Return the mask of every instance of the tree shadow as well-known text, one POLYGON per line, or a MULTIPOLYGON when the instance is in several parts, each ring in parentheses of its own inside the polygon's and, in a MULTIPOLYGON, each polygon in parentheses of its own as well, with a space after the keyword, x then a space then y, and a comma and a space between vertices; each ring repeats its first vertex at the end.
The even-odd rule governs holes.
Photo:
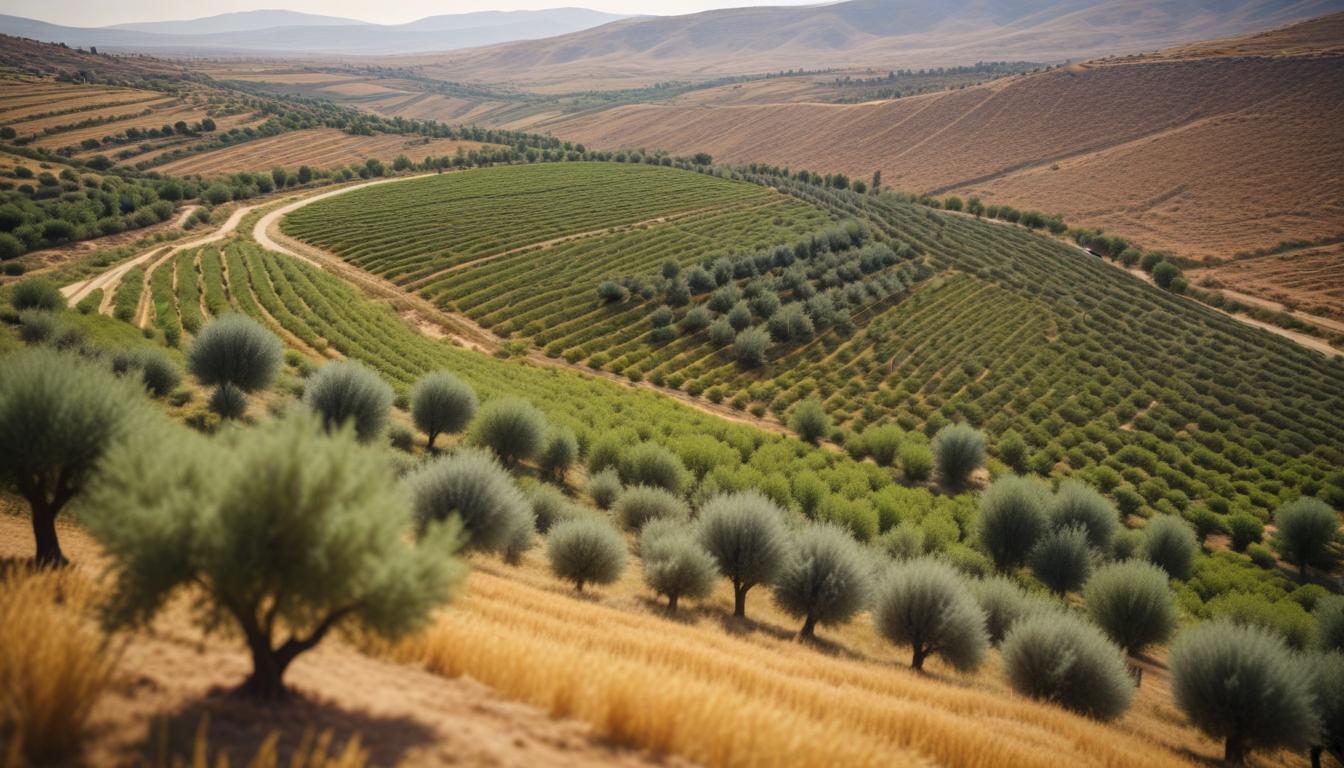
POLYGON ((274 737, 280 765, 287 765, 297 749, 311 748, 314 739, 330 733, 329 755, 340 754, 352 738, 358 737, 361 748, 367 752, 369 765, 398 765, 410 749, 437 741, 438 736, 428 724, 407 717, 377 715, 364 711, 351 709, 294 690, 282 703, 259 702, 239 694, 236 690, 217 687, 201 698, 156 719, 148 741, 141 749, 144 765, 161 766, 173 765, 174 757, 192 755, 203 728, 211 764, 221 756, 226 756, 230 765, 249 765, 265 741, 274 737))

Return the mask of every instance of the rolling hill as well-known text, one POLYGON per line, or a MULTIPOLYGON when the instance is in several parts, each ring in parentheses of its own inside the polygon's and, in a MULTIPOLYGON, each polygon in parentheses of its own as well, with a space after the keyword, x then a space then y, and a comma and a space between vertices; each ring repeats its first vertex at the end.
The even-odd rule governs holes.
POLYGON ((630 20, 535 42, 505 45, 421 60, 426 73, 457 81, 512 82, 531 89, 556 90, 643 85, 675 78, 703 79, 715 76, 785 70, 865 66, 937 66, 995 59, 1057 61, 1111 53, 1150 50, 1200 39, 1252 32, 1344 8, 1340 0, 1237 0, 1233 2, 1175 2, 1171 0, 1025 0, 1008 4, 977 0, 897 2, 893 0, 853 0, 829 5, 724 9, 689 15, 630 20))
POLYGON ((251 52, 272 55, 311 55, 315 54, 366 55, 449 50, 538 38, 582 30, 625 17, 581 8, 557 8, 536 11, 486 12, 439 15, 400 25, 378 25, 347 19, 279 11, 226 14, 188 21, 130 24, 99 28, 68 27, 14 16, 0 16, 0 33, 81 47, 95 46, 103 49, 193 56, 251 52))
POLYGON ((933 94, 859 104, 829 104, 796 102, 713 104, 717 92, 747 103, 753 89, 778 88, 776 79, 724 87, 657 104, 632 105, 545 120, 532 127, 600 147, 660 147, 676 152, 705 151, 728 162, 757 161, 867 177, 879 169, 887 187, 936 194, 978 195, 987 201, 1060 213, 1072 224, 1103 228, 1191 258, 1219 258, 1297 238, 1309 239, 1344 233, 1344 180, 1336 170, 1344 165, 1344 99, 1343 14, 1336 14, 1263 35, 1181 48, 1152 55, 1095 61, 933 94))

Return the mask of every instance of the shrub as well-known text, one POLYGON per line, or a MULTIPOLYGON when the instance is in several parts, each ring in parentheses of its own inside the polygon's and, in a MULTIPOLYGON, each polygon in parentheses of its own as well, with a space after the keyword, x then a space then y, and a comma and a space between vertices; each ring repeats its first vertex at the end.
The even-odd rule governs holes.
POLYGON ((188 355, 188 365, 191 371, 204 386, 230 385, 246 393, 269 387, 281 365, 283 348, 278 338, 255 321, 243 315, 229 314, 215 320, 205 327, 197 337, 188 355))
POLYGON ((39 344, 47 342, 53 339, 61 326, 53 312, 45 310, 29 309, 22 311, 19 315, 19 337, 25 344, 39 344))
POLYGON ((623 488, 618 474, 614 468, 607 468, 589 476, 587 484, 587 490, 595 505, 600 509, 609 509, 620 494, 623 488))
POLYGON ((684 522, 689 520, 690 511, 686 503, 676 496, 661 488, 639 485, 627 487, 620 495, 615 504, 615 510, 623 525, 629 530, 638 531, 649 521, 655 519, 670 519, 684 522))
POLYGON ((754 491, 716 495, 701 507, 698 529, 699 538, 703 546, 714 558, 721 573, 732 582, 735 602, 734 616, 744 617, 747 592, 756 585, 772 583, 782 567, 788 550, 788 536, 783 523, 783 512, 770 500, 754 491))
POLYGON ((626 545, 620 534, 605 521, 594 517, 580 517, 561 522, 552 529, 548 537, 547 553, 553 573, 559 578, 574 583, 576 591, 582 592, 586 584, 604 585, 618 581, 626 566, 626 545))
POLYGON ((800 403, 794 411, 790 419, 790 426, 798 435, 801 440, 815 445, 824 436, 830 432, 832 423, 821 402, 813 398, 809 398, 800 403))
POLYGON ((900 448, 899 454, 903 474, 908 482, 923 482, 930 476, 933 465, 933 456, 931 450, 927 446, 915 443, 907 443, 900 448))
POLYGON ((517 518, 512 528, 506 538, 501 553, 503 560, 510 565, 517 565, 521 563, 523 557, 535 544, 537 531, 535 521, 529 516, 517 518))
POLYGON ((211 395, 207 404, 208 409, 223 419, 240 419, 244 415, 247 406, 246 397, 242 390, 231 384, 225 383, 218 386, 211 395))
POLYGON ((716 347, 723 347, 733 342, 736 336, 736 332, 726 319, 720 318, 710 325, 708 333, 711 343, 716 347))
POLYGON ((622 455, 618 468, 621 481, 626 485, 644 485, 661 488, 673 494, 681 495, 688 481, 688 473, 681 461, 671 450, 655 443, 645 442, 637 445, 628 450, 622 455))
POLYGON ((703 599, 711 594, 719 574, 713 557, 683 527, 674 532, 657 530, 658 526, 646 526, 640 542, 644 582, 657 594, 667 597, 669 610, 676 611, 680 598, 703 599))
POLYGON ((1329 751, 1339 761, 1344 755, 1344 655, 1337 653, 1314 653, 1304 659, 1312 691, 1316 715, 1321 727, 1317 736, 1312 742, 1311 761, 1313 768, 1319 768, 1321 752, 1329 751))
POLYGON ((606 303, 615 303, 624 302, 629 296, 629 292, 626 288, 611 280, 607 280, 600 283, 597 289, 597 294, 600 299, 606 303))
POLYGON ((563 485, 568 472, 578 459, 578 440, 571 429, 560 427, 553 427, 545 437, 538 463, 542 475, 563 485))
POLYGON ((949 565, 933 559, 920 559, 899 564, 892 568, 877 595, 873 617, 878 633, 893 644, 912 646, 912 669, 921 670, 928 655, 937 654, 959 671, 975 670, 983 660, 989 641, 985 615, 970 592, 963 577, 949 565))
POLYGON ((0 578, 0 671, 0 695, 4 702, 0 711, 0 738, 10 751, 5 762, 15 765, 53 765, 77 752, 89 716, 103 691, 114 681, 114 656, 92 616, 96 614, 92 584, 84 575, 68 570, 28 574, 18 570, 0 578))
POLYGON ((888 530, 877 539, 875 543, 883 552, 894 560, 909 560, 922 556, 925 552, 925 538, 923 529, 916 524, 908 521, 902 522, 888 530))
POLYGON ((176 365, 162 351, 152 348, 144 348, 135 353, 133 363, 134 367, 138 368, 141 380, 149 392, 157 397, 167 396, 181 384, 181 375, 176 365))
POLYGON ((997 448, 1000 459, 1015 473, 1022 474, 1026 469, 1027 447, 1025 442, 1019 433, 1013 430, 1009 430, 1003 434, 997 444, 997 448))
POLYGON ((1332 595, 1319 600, 1313 612, 1314 620, 1312 638, 1312 645, 1319 650, 1331 652, 1344 652, 1344 596, 1332 595))
POLYGON ((971 473, 982 466, 985 460, 985 442, 983 434, 966 424, 956 424, 944 427, 935 435, 931 447, 936 460, 938 472, 943 482, 951 488, 965 487, 971 473))
POLYGON ((1277 559, 1271 550, 1266 546, 1259 544, 1250 544, 1246 550, 1246 554, 1254 565, 1265 570, 1274 570, 1277 566, 1277 559))
POLYGON ((555 525, 578 514, 578 510, 571 504, 564 494, 553 486, 545 484, 536 484, 525 493, 530 507, 535 527, 538 532, 545 534, 555 525))
POLYGON ((471 387, 448 372, 435 372, 429 374, 417 382, 411 394, 411 415, 417 427, 427 435, 429 448, 433 451, 436 438, 441 433, 453 434, 462 432, 475 415, 478 407, 477 397, 471 387))
POLYGON ((1023 563, 1045 530, 1044 508, 1048 498, 1048 492, 1042 484, 1035 480, 1009 475, 995 480, 980 497, 977 529, 980 542, 1000 570, 1010 571, 1023 563))
POLYGON ((1212 738, 1224 740, 1226 761, 1241 764, 1252 749, 1276 747, 1305 748, 1311 744, 1318 728, 1310 686, 1303 665, 1296 663, 1281 638, 1261 628, 1240 626, 1224 621, 1203 623, 1183 632, 1172 646, 1169 659, 1173 698, 1194 725, 1212 738))
POLYGON ((536 455, 540 449, 545 428, 545 420, 541 413, 527 401, 515 398, 505 398, 488 402, 481 412, 474 425, 472 438, 474 443, 491 449, 507 468, 536 455))
POLYGON ((325 429, 332 430, 351 424, 358 439, 366 443, 379 436, 384 429, 393 398, 393 391, 377 374, 357 361, 342 361, 327 363, 311 377, 305 387, 304 401, 322 420, 325 429))
POLYGON ((389 444, 393 447, 401 451, 410 452, 414 445, 415 433, 409 428, 401 424, 393 424, 389 429, 388 435, 389 439, 389 444))
POLYGON ((1047 517, 1052 527, 1058 529, 1077 525, 1084 529, 1090 546, 1101 551, 1108 550, 1119 526, 1119 518, 1117 510, 1106 498, 1089 486, 1076 480, 1069 479, 1062 482, 1047 506, 1047 517))
POLYGON ((58 287, 54 284, 42 278, 28 278, 14 284, 11 290, 9 299, 11 304, 15 309, 20 311, 32 309, 37 310, 53 311, 64 307, 66 303, 58 287))
POLYGON ((1295 649, 1305 649, 1310 641, 1313 627, 1311 615, 1299 604, 1289 599, 1276 600, 1264 594, 1256 592, 1228 591, 1214 597, 1205 604, 1204 613, 1208 618, 1225 619, 1241 625, 1262 627, 1282 637, 1288 645, 1295 649))
POLYGON ((407 479, 419 528, 422 533, 434 522, 445 522, 454 517, 460 520, 464 533, 464 544, 472 550, 501 552, 509 536, 523 520, 531 517, 530 506, 511 478, 489 454, 476 449, 463 449, 452 455, 439 458, 423 466, 407 479))
POLYGON ((1228 517, 1227 526, 1233 550, 1239 552, 1244 552, 1249 545, 1261 543, 1264 532, 1264 524, 1252 514, 1245 512, 1239 512, 1228 517))
POLYGON ((867 429, 863 434, 862 443, 868 453, 879 466, 892 466, 897 460, 904 436, 900 428, 894 425, 884 425, 867 429))
POLYGON ((753 327, 741 331, 734 337, 734 357, 743 368, 756 368, 764 365, 771 344, 768 334, 759 328, 753 327))
POLYGON ((1339 521, 1334 511, 1325 503, 1317 499, 1304 497, 1279 507, 1274 516, 1277 529, 1273 542, 1281 558, 1299 567, 1299 580, 1305 582, 1309 566, 1316 565, 1329 568, 1328 548, 1339 531, 1339 521))
POLYGON ((1198 548, 1193 530, 1180 518, 1174 515, 1158 515, 1150 520, 1144 529, 1143 555, 1146 559, 1162 568, 1173 579, 1183 580, 1189 577, 1196 552, 1198 548))
POLYGON ((459 540, 454 526, 432 525, 417 547, 408 542, 411 513, 381 452, 360 447, 348 431, 322 436, 316 420, 301 412, 273 424, 240 432, 228 441, 209 441, 176 428, 151 436, 141 435, 111 456, 92 495, 89 529, 111 558, 116 582, 109 613, 118 622, 145 624, 179 589, 190 587, 202 602, 201 621, 209 628, 228 621, 246 638, 254 669, 242 690, 254 696, 273 700, 286 694, 283 677, 290 662, 339 627, 352 625, 390 640, 426 625, 434 608, 450 598, 466 571, 452 556, 459 540))
POLYGON ((613 435, 607 435, 597 440, 589 449, 587 455, 587 468, 590 474, 598 473, 609 468, 616 472, 625 450, 625 442, 620 437, 613 435))
POLYGON ((1083 593, 1086 608, 1093 621, 1118 645, 1128 654, 1135 655, 1150 645, 1164 642, 1169 639, 1175 628, 1177 616, 1174 596, 1169 588, 1165 571, 1153 564, 1137 560, 1107 564, 1099 569, 1087 583, 1083 593))
POLYGON ((101 367, 82 358, 48 349, 31 349, 8 355, 0 366, 0 479, 14 486, 30 507, 37 564, 52 567, 65 562, 54 522, 67 503, 82 492, 105 455, 118 438, 135 430, 144 412, 142 395, 101 367))
POLYGON ((799 636, 808 639, 814 638, 816 625, 836 625, 848 622, 867 604, 871 587, 869 569, 857 542, 843 529, 828 525, 812 525, 801 531, 797 536, 789 556, 774 582, 774 598, 780 608, 790 615, 805 620, 799 636))
POLYGON ((1009 630, 1002 644, 1002 659, 1010 684, 1016 692, 1034 699, 1047 700, 1097 720, 1112 720, 1128 710, 1134 691, 1134 686, 1119 648, 1110 642, 1100 630, 1068 612, 1058 611, 1040 613, 1026 617, 1009 630))
POLYGON ((1014 624, 1034 612, 1052 607, 1045 601, 1028 593, 1012 579, 1000 576, 970 581, 970 590, 986 617, 986 627, 989 641, 997 647, 1014 624))
POLYGON ((1170 289, 1174 281, 1182 276, 1182 272, 1180 268, 1166 261, 1161 261, 1154 265, 1152 272, 1154 282, 1160 287, 1166 289, 1170 289))
POLYGON ((1029 560, 1034 576, 1058 596, 1079 589, 1087 581, 1092 569, 1091 556, 1086 530, 1082 526, 1073 525, 1047 532, 1031 550, 1029 560))

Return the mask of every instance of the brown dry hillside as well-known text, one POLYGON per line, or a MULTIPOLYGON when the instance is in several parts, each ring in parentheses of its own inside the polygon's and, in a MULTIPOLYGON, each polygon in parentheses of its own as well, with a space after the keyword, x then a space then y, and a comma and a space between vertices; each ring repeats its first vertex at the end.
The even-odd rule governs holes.
POLYGON ((886 186, 913 191, 976 194, 988 200, 1061 213, 1074 225, 1098 226, 1137 238, 1148 247, 1170 248, 1190 257, 1222 257, 1296 238, 1310 239, 1344 232, 1344 94, 1344 57, 1336 51, 1344 35, 1344 13, 1275 32, 1275 54, 1259 43, 1242 51, 1235 40, 1173 54, 1100 61, 995 81, 978 87, 889 101, 850 105, 803 103, 701 107, 683 102, 636 105, 548 121, 538 126, 561 136, 604 147, 661 147, 673 151, 708 151, 720 160, 768 162, 865 177, 880 169, 886 186))
POLYGON ((479 149, 483 144, 443 139, 430 139, 391 134, 356 136, 334 128, 315 128, 294 131, 180 159, 159 166, 156 170, 171 175, 199 175, 225 174, 241 170, 254 171, 266 170, 278 166, 287 168, 307 164, 320 168, 329 168, 363 162, 371 158, 389 162, 399 155, 404 155, 413 161, 420 162, 430 155, 452 155, 460 147, 465 151, 479 149))
POLYGON ((425 74, 455 81, 513 82, 538 90, 578 90, 646 84, 675 78, 701 79, 718 75, 857 66, 932 66, 1001 59, 1052 61, 1110 53, 1149 50, 1211 37, 1244 34, 1342 9, 1338 0, 1239 0, 1221 3, 1215 13, 1206 4, 1165 0, 1019 0, 1010 4, 988 0, 851 0, 839 3, 797 7, 732 8, 689 15, 626 20, 563 36, 405 60, 427 65, 425 74))

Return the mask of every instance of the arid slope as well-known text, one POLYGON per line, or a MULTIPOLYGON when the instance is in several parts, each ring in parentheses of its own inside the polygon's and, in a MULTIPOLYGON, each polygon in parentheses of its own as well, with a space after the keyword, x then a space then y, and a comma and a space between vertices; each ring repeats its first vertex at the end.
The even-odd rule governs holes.
POLYGON ((1097 61, 938 94, 854 105, 799 103, 699 106, 687 102, 635 105, 548 121, 536 127, 602 147, 659 147, 674 151, 710 151, 719 160, 768 162, 867 177, 879 169, 887 186, 918 192, 977 194, 989 201, 1061 213, 1074 225, 1098 226, 1137 238, 1147 247, 1170 248, 1190 257, 1222 257, 1296 238, 1314 238, 1344 232, 1344 143, 1344 117, 1344 13, 1265 35, 1149 56, 1097 61))

